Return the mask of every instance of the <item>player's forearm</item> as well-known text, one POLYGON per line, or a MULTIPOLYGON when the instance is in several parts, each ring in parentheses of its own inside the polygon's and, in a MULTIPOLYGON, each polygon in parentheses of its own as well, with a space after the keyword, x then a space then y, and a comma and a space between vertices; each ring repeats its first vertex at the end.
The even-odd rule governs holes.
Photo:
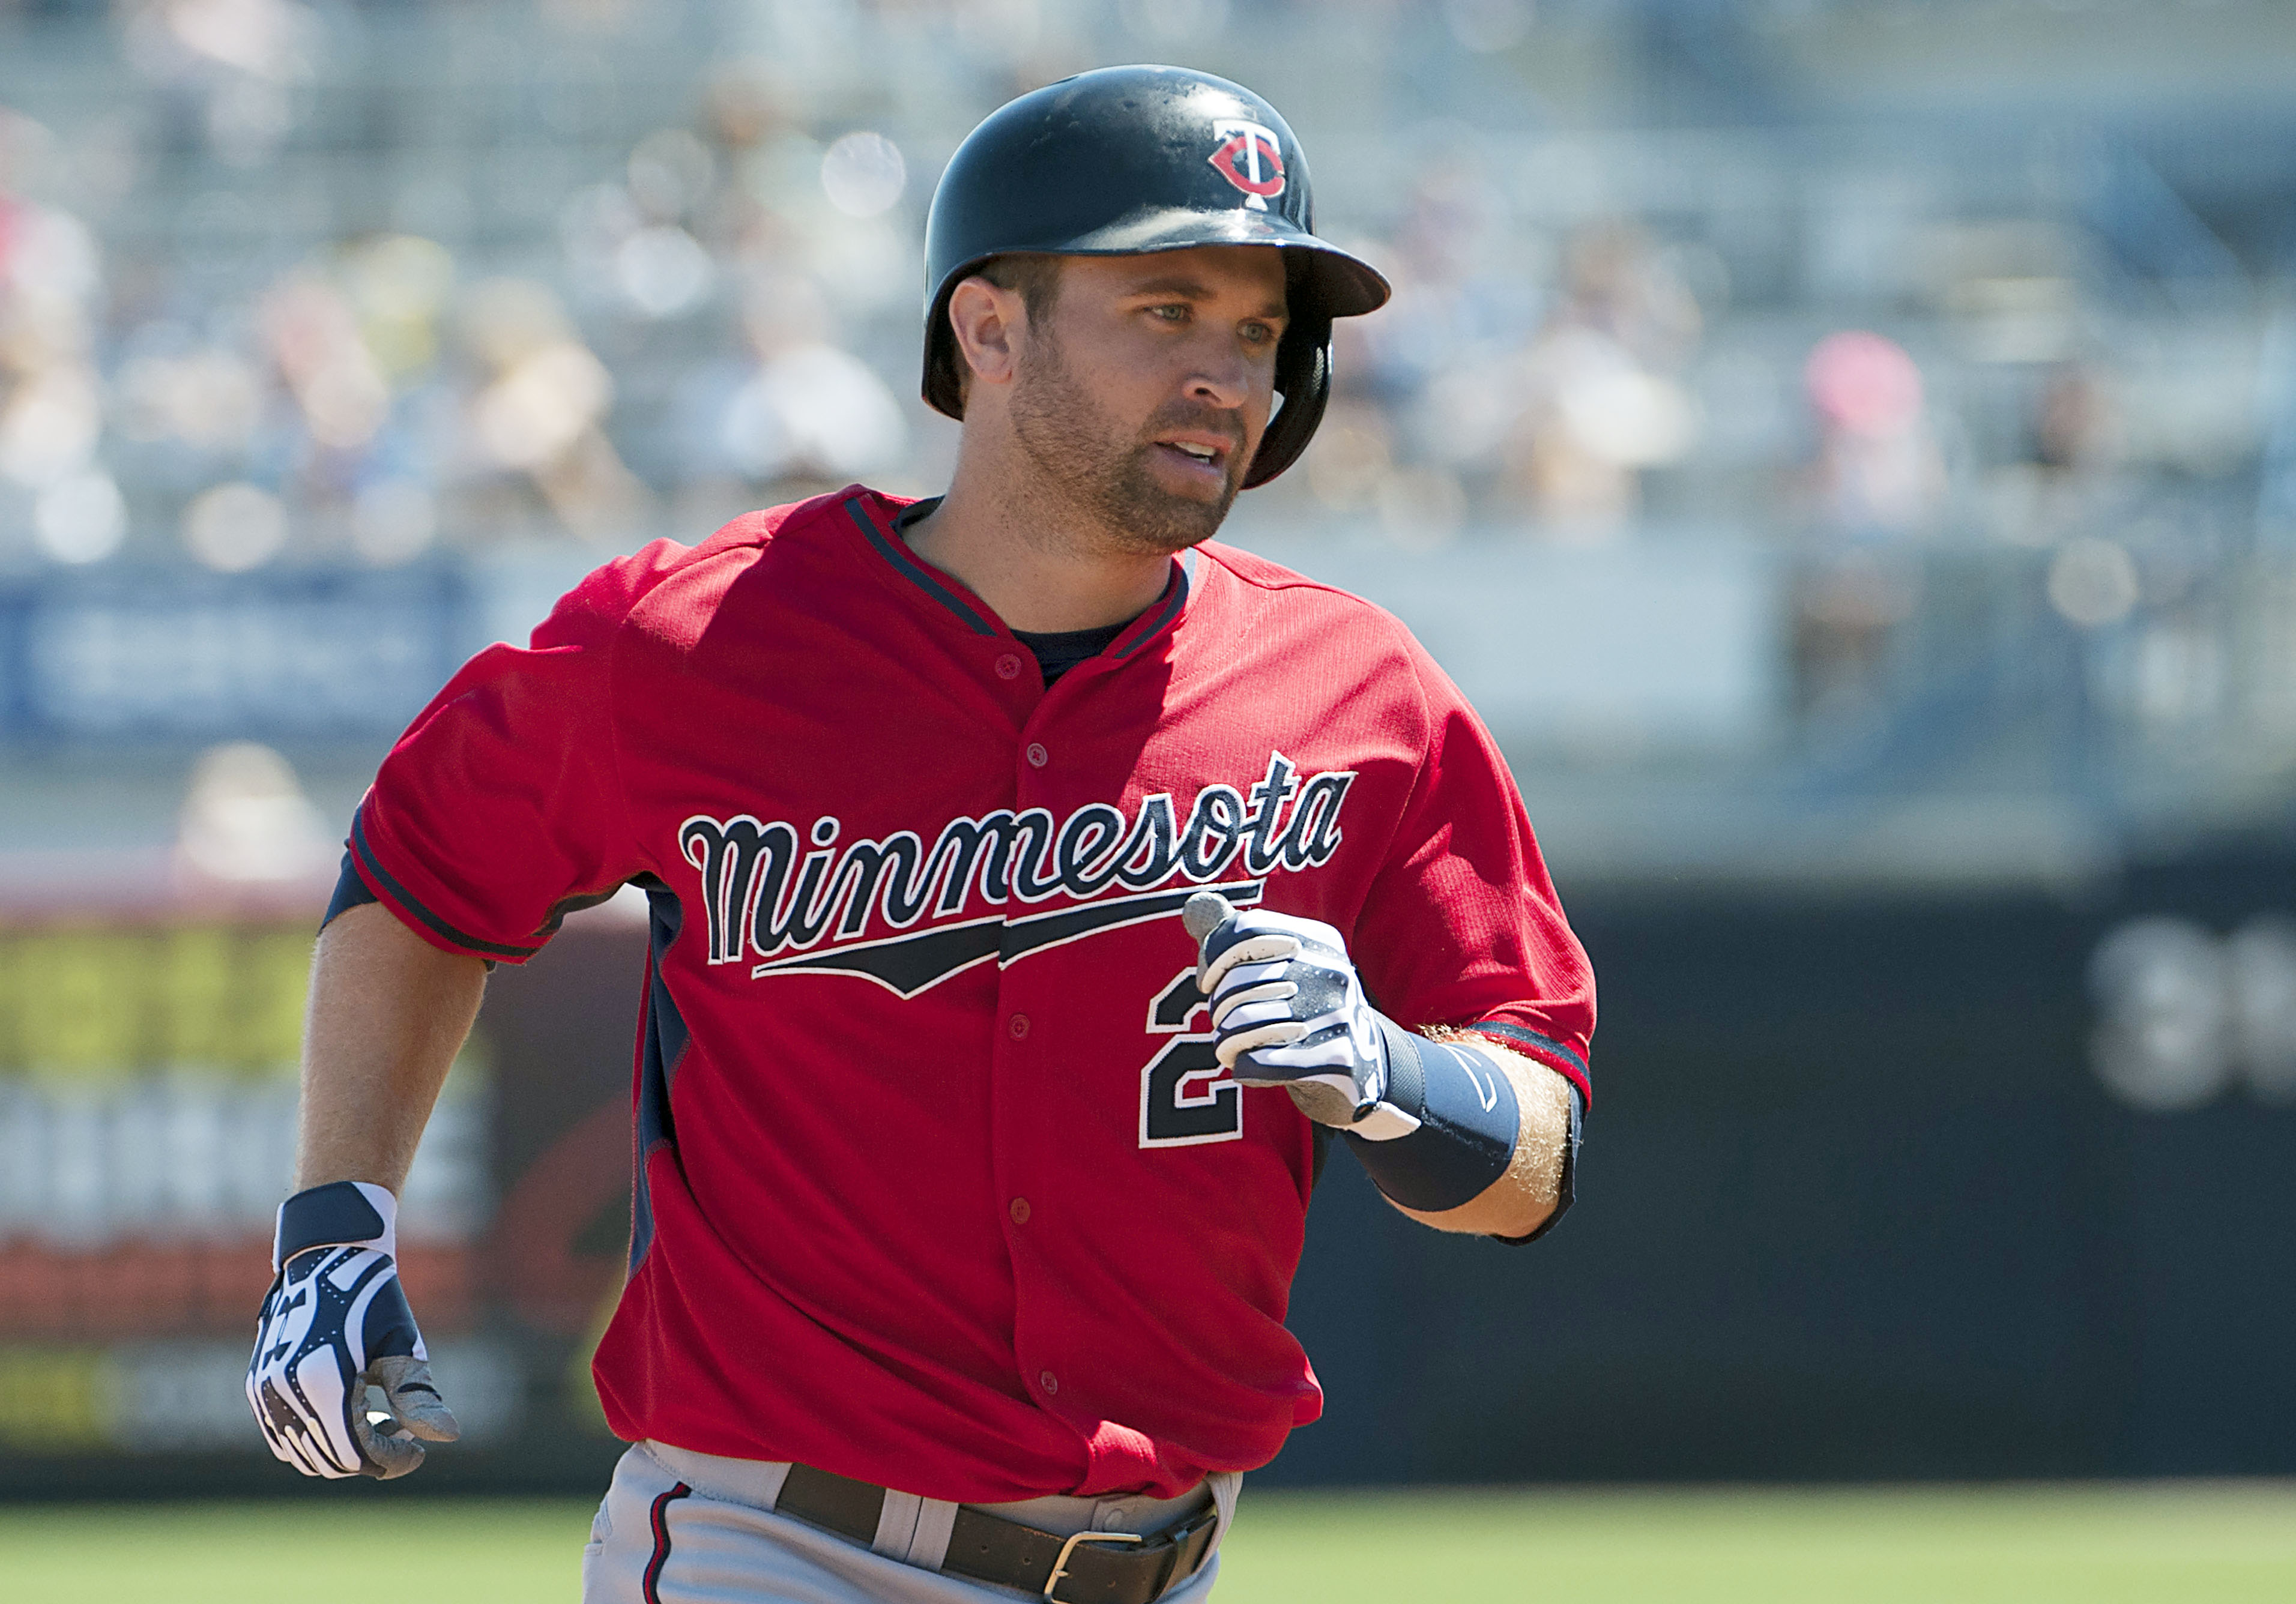
POLYGON ((478 958, 446 953, 420 939, 379 903, 346 910, 322 932, 315 956, 303 1051, 296 1186, 306 1188, 341 1180, 369 1181, 399 1191, 443 1081, 476 1016, 484 986, 486 967, 478 958))
POLYGON ((1431 1213, 1393 1205, 1410 1217, 1440 1231, 1513 1238, 1528 1235, 1546 1222, 1557 1206, 1570 1116, 1570 1088, 1564 1077, 1546 1066, 1473 1033, 1429 1031, 1429 1035, 1454 1045, 1477 1051, 1505 1072, 1514 1091, 1520 1123, 1513 1156, 1506 1170, 1481 1193, 1456 1208, 1431 1213))

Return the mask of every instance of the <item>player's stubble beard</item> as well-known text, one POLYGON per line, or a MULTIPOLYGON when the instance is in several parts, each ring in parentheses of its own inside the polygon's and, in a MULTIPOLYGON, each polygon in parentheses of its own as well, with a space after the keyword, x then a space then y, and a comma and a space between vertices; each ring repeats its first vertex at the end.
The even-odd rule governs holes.
POLYGON ((1077 379, 1049 326, 1031 333, 1008 408, 1014 438, 1037 469, 1039 484, 1119 550, 1137 554, 1175 554, 1209 539, 1218 531, 1239 490, 1244 463, 1240 430, 1234 413, 1214 407, 1175 405, 1160 409, 1137 434, 1129 436, 1077 379), (1191 428, 1231 435, 1224 487, 1217 500, 1200 500, 1166 491, 1155 482, 1150 458, 1157 434, 1191 428))

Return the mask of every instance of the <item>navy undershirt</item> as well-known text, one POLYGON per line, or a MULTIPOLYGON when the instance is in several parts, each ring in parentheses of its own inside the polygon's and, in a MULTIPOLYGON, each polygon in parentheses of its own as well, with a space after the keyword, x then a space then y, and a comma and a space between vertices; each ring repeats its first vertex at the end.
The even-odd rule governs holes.
POLYGON ((1012 631, 1015 638, 1029 649, 1037 660, 1047 689, 1069 670, 1103 652, 1129 625, 1130 619, 1109 626, 1070 632, 1033 632, 1012 631))

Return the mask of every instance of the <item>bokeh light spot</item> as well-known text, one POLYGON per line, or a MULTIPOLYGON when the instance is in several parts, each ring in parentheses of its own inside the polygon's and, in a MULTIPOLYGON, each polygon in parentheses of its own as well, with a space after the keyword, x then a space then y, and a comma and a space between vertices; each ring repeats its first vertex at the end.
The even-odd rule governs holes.
POLYGON ((2139 585, 2136 565, 2128 551, 2113 541, 2085 537, 2068 541, 2053 560, 2047 577, 2047 593, 2052 603, 2065 618, 2087 628, 2114 623, 2128 614, 2139 597, 2139 585))
POLYGON ((186 549, 201 564, 222 572, 244 572, 258 568, 278 555, 287 543, 289 529, 285 511, 277 498, 250 483, 233 482, 212 487, 198 495, 186 509, 182 524, 182 537, 186 549))
POLYGON ((884 135, 873 132, 856 132, 836 141, 824 156, 821 170, 822 185, 832 205, 849 216, 868 218, 887 211, 898 201, 906 185, 906 163, 897 145, 884 135))
POLYGON ((110 475, 96 470, 69 476, 43 490, 34 506, 35 536, 43 552, 58 561, 73 564, 94 563, 112 554, 122 544, 127 527, 126 504, 119 487, 110 475))

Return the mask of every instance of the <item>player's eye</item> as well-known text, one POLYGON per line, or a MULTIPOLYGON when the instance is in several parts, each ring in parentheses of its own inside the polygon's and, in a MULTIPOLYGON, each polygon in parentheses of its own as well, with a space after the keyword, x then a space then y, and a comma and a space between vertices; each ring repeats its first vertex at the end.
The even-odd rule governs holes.
POLYGON ((1177 324, 1188 321, 1193 313, 1193 307, 1184 302, 1157 304, 1147 308, 1151 315, 1161 321, 1177 324))
POLYGON ((1254 320, 1242 324, 1242 334, 1248 344, 1261 345, 1275 343, 1280 337, 1277 330, 1267 323, 1254 320))

